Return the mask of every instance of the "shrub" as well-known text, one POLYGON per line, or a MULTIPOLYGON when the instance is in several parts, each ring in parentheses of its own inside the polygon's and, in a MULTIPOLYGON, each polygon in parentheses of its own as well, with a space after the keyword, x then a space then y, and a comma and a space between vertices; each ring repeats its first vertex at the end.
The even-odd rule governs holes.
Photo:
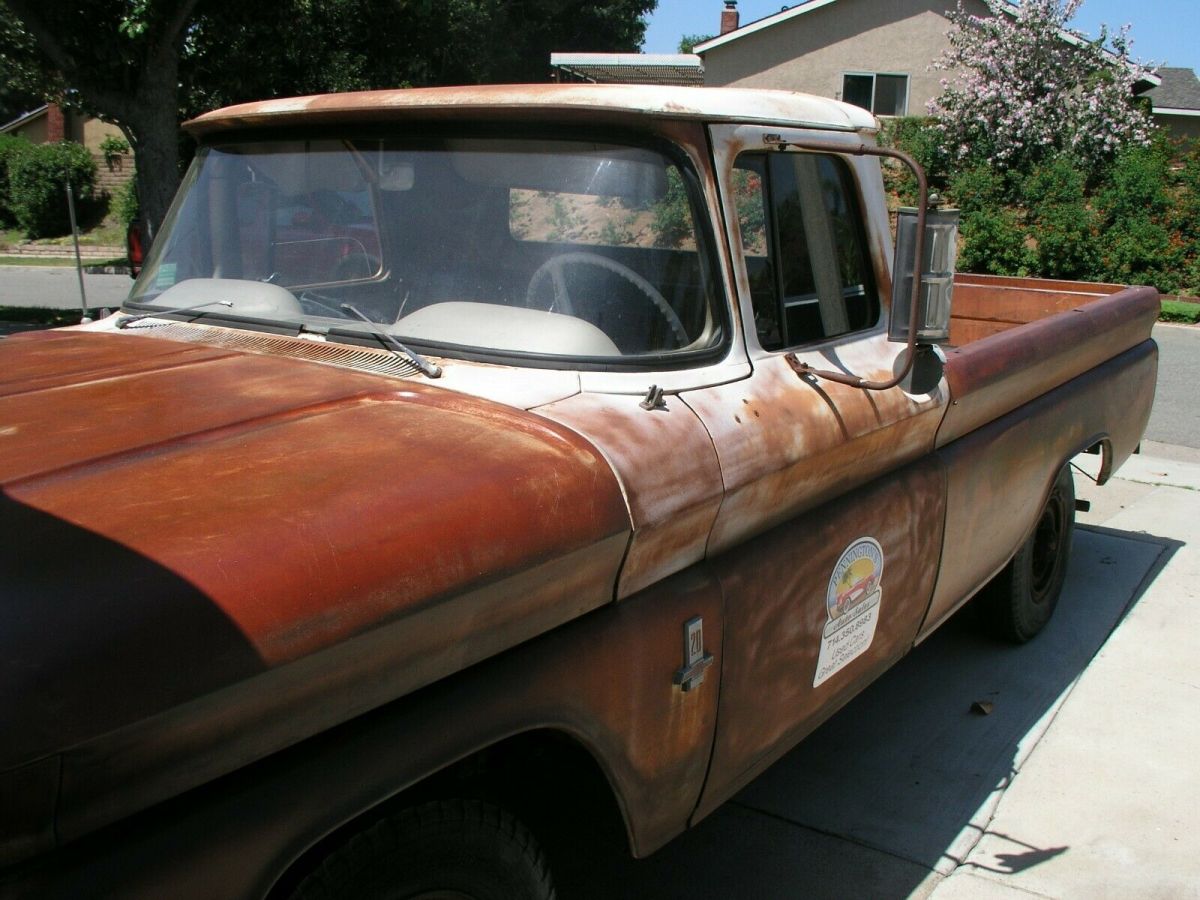
POLYGON ((673 166, 668 172, 667 192, 664 197, 653 204, 652 209, 653 217, 651 225, 655 235, 655 247, 679 248, 686 238, 691 238, 693 231, 692 217, 686 187, 678 171, 673 166))
POLYGON ((974 214, 991 210, 1006 204, 1009 199, 1009 192, 1006 180, 999 172, 987 165, 980 165, 957 172, 950 180, 948 191, 951 201, 961 210, 964 217, 974 214))
POLYGON ((139 204, 136 186, 136 173, 127 182, 117 188, 110 202, 110 211, 123 228, 127 228, 137 217, 139 212, 139 204))
POLYGON ((25 152, 33 146, 24 138, 5 135, 0 135, 0 225, 10 227, 18 222, 13 211, 11 197, 9 189, 9 171, 17 156, 25 152))
POLYGON ((1097 275, 1100 280, 1118 283, 1151 285, 1164 292, 1174 292, 1180 287, 1179 274, 1171 264, 1171 243, 1169 234, 1164 226, 1144 215, 1123 220, 1104 230, 1100 238, 1101 268, 1097 275))
POLYGON ((1178 153, 1178 165, 1173 168, 1173 176, 1170 188, 1171 202, 1168 213, 1171 229, 1179 234, 1181 239, 1190 243, 1193 256, 1200 257, 1200 142, 1193 142, 1178 153))
POLYGON ((1161 138, 1148 147, 1126 147, 1111 164, 1085 168, 1071 153, 1064 153, 1033 166, 1028 175, 987 165, 972 166, 951 177, 948 192, 953 203, 962 210, 960 268, 964 271, 1152 285, 1164 292, 1200 293, 1200 154, 1180 153, 1161 138))
POLYGON ((1029 266, 1038 276, 1054 278, 1085 279, 1095 275, 1099 258, 1096 242, 1097 216, 1086 200, 1085 192, 1087 175, 1070 157, 1060 156, 1036 168, 1021 187, 1022 199, 1027 212, 1030 235, 1029 266))
POLYGON ((1098 244, 1102 262, 1096 277, 1114 282, 1150 284, 1163 291, 1173 292, 1181 288, 1181 270, 1186 266, 1186 251, 1181 241, 1173 239, 1170 221, 1173 203, 1170 191, 1170 159, 1162 144, 1147 148, 1131 148, 1119 154, 1097 192, 1096 201, 1101 220, 1101 227, 1098 244))
POLYGON ((67 182, 71 183, 77 200, 87 201, 92 198, 96 174, 95 161, 81 144, 65 142, 37 145, 16 156, 9 171, 11 205, 18 223, 31 238, 63 234, 69 232, 69 215, 65 190, 67 182))
MULTIPOLYGON (((909 154, 925 169, 931 190, 945 190, 950 166, 950 155, 946 152, 943 134, 937 126, 936 120, 928 117, 909 116, 890 119, 883 122, 879 138, 880 145, 900 150, 909 154)), ((906 203, 916 202, 916 179, 906 167, 901 167, 903 175, 896 179, 898 191, 906 203)))
POLYGON ((1002 206, 962 214, 960 226, 963 242, 958 261, 958 268, 967 271, 998 275, 1023 276, 1031 274, 1031 255, 1026 243, 1026 235, 1016 211, 1002 206))
POLYGON ((1098 191, 1098 200, 1105 213, 1111 221, 1138 216, 1160 217, 1167 213, 1172 204, 1168 191, 1170 160, 1169 151, 1161 142, 1152 146, 1128 148, 1119 154, 1107 171, 1098 191))
POLYGON ((958 260, 958 269, 998 275, 1030 275, 1032 262, 1020 208, 1010 202, 1011 188, 1006 178, 990 166, 980 165, 959 172, 951 179, 948 192, 952 203, 961 210, 960 231, 963 241, 958 260))

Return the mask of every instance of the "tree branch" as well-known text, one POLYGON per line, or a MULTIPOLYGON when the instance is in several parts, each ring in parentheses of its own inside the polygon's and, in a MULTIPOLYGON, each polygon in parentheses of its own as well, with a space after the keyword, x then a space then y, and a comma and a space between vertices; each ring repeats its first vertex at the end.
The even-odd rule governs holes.
POLYGON ((94 112, 104 119, 113 119, 119 122, 128 122, 132 117, 137 104, 134 98, 118 91, 104 89, 90 82, 82 82, 84 86, 79 92, 85 103, 94 112))
POLYGON ((53 30, 42 16, 41 7, 27 0, 3 0, 20 20, 22 25, 34 38, 38 48, 64 76, 76 71, 76 64, 72 56, 58 40, 53 30))
POLYGON ((168 19, 167 23, 156 36, 146 56, 147 68, 160 68, 166 59, 172 59, 175 63, 175 70, 177 71, 178 49, 176 45, 180 38, 199 0, 179 0, 173 15, 168 19))

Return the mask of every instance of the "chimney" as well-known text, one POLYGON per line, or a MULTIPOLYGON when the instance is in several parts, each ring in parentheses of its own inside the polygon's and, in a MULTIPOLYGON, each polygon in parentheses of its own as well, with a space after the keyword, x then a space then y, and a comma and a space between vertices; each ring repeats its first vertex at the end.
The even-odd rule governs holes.
POLYGON ((62 109, 54 101, 47 104, 47 143, 62 142, 66 138, 65 118, 62 109))
POLYGON ((725 0, 724 8, 721 13, 720 30, 720 35, 724 35, 739 28, 739 14, 737 8, 737 0, 725 0))

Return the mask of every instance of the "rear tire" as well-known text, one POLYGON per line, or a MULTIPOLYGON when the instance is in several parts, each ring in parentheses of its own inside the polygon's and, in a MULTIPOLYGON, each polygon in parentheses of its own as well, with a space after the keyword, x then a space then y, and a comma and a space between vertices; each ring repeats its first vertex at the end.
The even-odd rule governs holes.
POLYGON ((1069 464, 1059 472, 1048 499, 1040 514, 1034 531, 1005 568, 981 592, 981 599, 997 635, 1017 643, 1024 643, 1038 634, 1049 621, 1057 605, 1065 580, 1074 528, 1075 496, 1069 464))
POLYGON ((475 900, 553 900, 555 893, 544 855, 530 832, 514 817, 492 804, 468 800, 434 801, 404 810, 381 820, 350 838, 347 843, 331 853, 297 888, 292 900, 475 900))

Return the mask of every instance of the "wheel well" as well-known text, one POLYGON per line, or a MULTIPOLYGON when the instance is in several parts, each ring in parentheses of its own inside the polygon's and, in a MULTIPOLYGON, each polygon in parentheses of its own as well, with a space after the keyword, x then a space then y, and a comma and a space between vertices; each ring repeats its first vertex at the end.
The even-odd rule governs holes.
POLYGON ((1101 456, 1101 462, 1096 479, 1096 485, 1104 485, 1110 478, 1113 466, 1113 449, 1110 439, 1106 437, 1097 440, 1085 449, 1087 453, 1101 456))
POLYGON ((267 895, 274 900, 289 897, 299 882, 329 854, 377 821, 408 807, 436 799, 474 799, 488 801, 512 813, 530 829, 545 851, 556 880, 567 883, 585 876, 582 864, 594 866, 598 855, 629 856, 629 843, 624 819, 611 785, 592 754, 571 736, 561 731, 546 729, 515 735, 472 754, 356 816, 314 844, 292 864, 267 895), (579 859, 578 847, 587 847, 586 859, 579 859))

